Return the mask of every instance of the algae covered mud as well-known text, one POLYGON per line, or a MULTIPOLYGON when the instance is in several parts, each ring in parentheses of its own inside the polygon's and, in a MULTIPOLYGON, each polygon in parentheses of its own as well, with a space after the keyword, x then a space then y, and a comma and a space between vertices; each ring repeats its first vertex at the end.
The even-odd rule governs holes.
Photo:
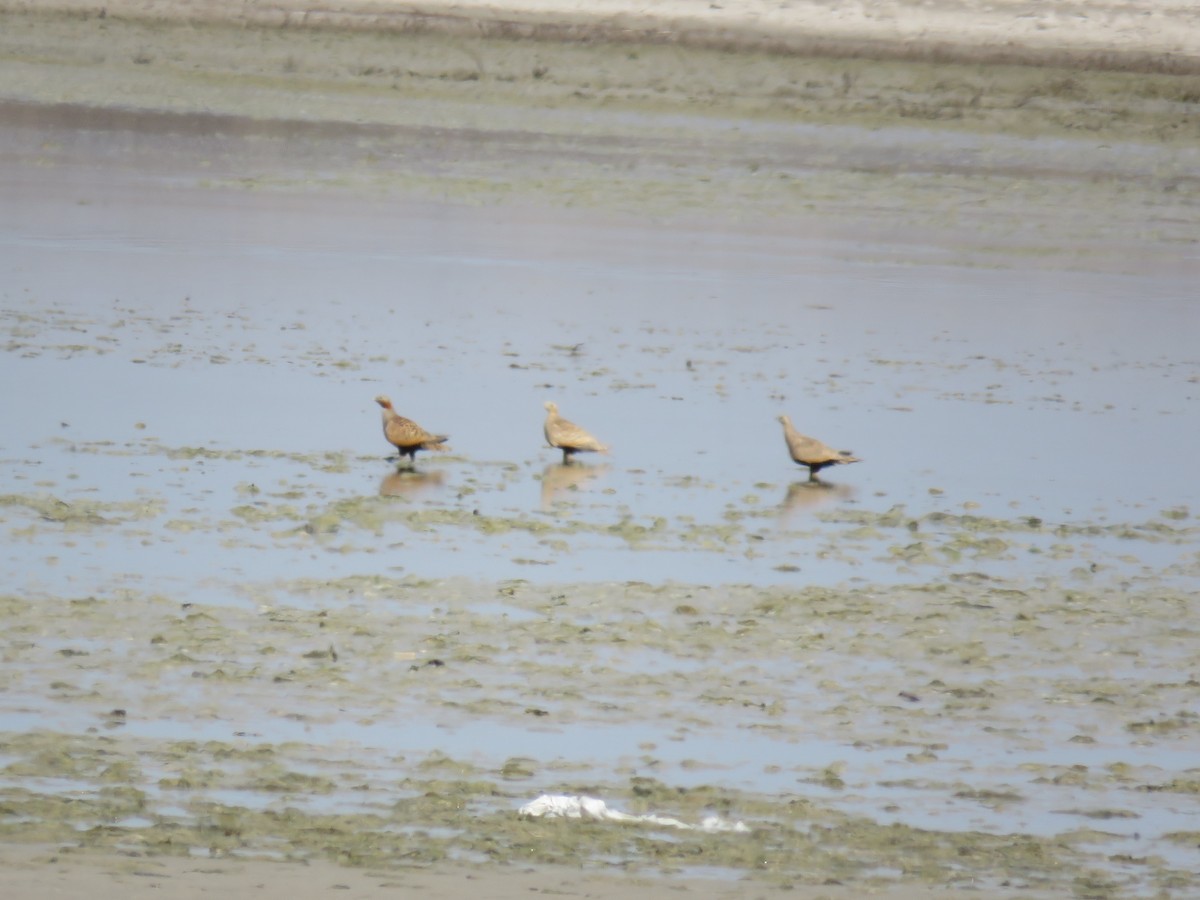
POLYGON ((147 856, 314 858, 403 872, 451 861, 553 863, 754 880, 779 887, 844 883, 861 890, 912 885, 1092 896, 1186 895, 1195 889, 1197 822, 1195 678, 1191 594, 1045 586, 1027 592, 984 579, 879 590, 420 582, 362 577, 287 587, 313 603, 218 607, 134 591, 70 598, 6 596, 2 830, 11 839, 147 856), (747 823, 749 834, 706 834, 649 828, 518 821, 515 808, 544 790, 601 794, 613 805, 696 821, 712 812, 747 823))
POLYGON ((1194 85, 1168 73, 818 59, 659 45, 525 43, 473 37, 20 14, 5 19, 0 141, 3 377, 0 510, 0 828, 6 840, 136 858, 327 860, 404 879, 441 866, 565 865, 792 892, 968 889, 992 896, 1188 896, 1200 889, 1200 795, 1196 584, 1200 578, 1196 447, 1198 195, 1194 85), (517 819, 519 805, 546 791, 593 794, 625 812, 744 821, 746 835, 517 819), (389 461, 373 397, 380 393, 454 447, 402 471, 389 461), (812 487, 788 459, 775 416, 785 411, 801 429, 865 458, 812 487), (540 436, 545 399, 613 445, 613 455, 565 467, 540 436))

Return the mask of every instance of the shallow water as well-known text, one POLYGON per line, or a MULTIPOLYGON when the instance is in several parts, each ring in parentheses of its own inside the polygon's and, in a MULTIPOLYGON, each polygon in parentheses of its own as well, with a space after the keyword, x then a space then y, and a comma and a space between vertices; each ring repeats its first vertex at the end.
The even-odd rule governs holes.
MULTIPOLYGON (((1126 266, 1127 274, 1079 272, 999 256, 997 266, 960 265, 954 249, 907 234, 882 243, 675 219, 664 225, 567 210, 371 200, 334 190, 238 191, 185 177, 108 168, 2 167, 1 270, 3 414, 0 566, 12 606, 3 670, 4 783, 34 793, 91 795, 120 756, 155 814, 177 824, 228 810, 373 815, 427 795, 422 777, 490 784, 461 790, 475 815, 503 817, 539 791, 662 782, 684 791, 728 790, 765 827, 801 828, 834 815, 939 832, 1034 836, 1103 846, 1087 858, 1136 894, 1196 866, 1194 846, 1168 836, 1200 831, 1194 784, 1194 588, 1200 575, 1197 481, 1190 477, 1199 368, 1194 271, 1126 266), (397 473, 372 398, 381 391, 426 428, 451 434, 452 453, 421 455, 415 473, 397 473), (784 411, 808 432, 864 457, 811 488, 787 457, 775 416, 784 411), (614 446, 613 454, 564 468, 541 438, 543 399, 614 446), (1125 870, 1124 856, 1151 856, 1161 879, 1125 870)), ((451 844, 445 821, 423 814, 415 824, 451 844)))
MULTIPOLYGON (((318 198, 108 184, 27 185, 6 218, 8 351, 0 361, 7 382, 37 385, 4 398, 6 420, 23 424, 6 440, 10 479, 21 491, 116 503, 155 502, 159 521, 222 523, 222 543, 242 541, 232 510, 247 504, 238 487, 256 486, 250 502, 271 526, 271 554, 224 549, 221 569, 262 581, 278 571, 362 569, 355 554, 393 549, 365 566, 429 577, 626 578, 777 583, 801 577, 804 583, 907 578, 888 552, 894 531, 847 555, 836 549, 854 533, 838 521, 841 509, 870 514, 902 508, 905 522, 938 512, 1057 525, 1143 526, 1197 507, 1196 482, 1187 477, 1200 364, 1192 350, 1197 322, 1189 278, 1164 275, 1124 276, 861 261, 861 248, 770 236, 536 220, 521 212, 327 203, 318 198), (390 525, 366 534, 350 524, 335 538, 278 538, 333 502, 363 499, 393 492, 392 508, 464 511, 517 524, 501 536, 390 525), (421 456, 418 477, 391 479, 372 397, 380 391, 427 428, 452 433, 453 457, 421 456), (787 411, 802 429, 865 457, 864 464, 827 471, 828 490, 810 490, 786 455, 775 415, 787 411), (541 400, 550 398, 615 447, 613 455, 564 472, 540 437, 541 400)), ((1136 574, 1141 559, 1158 571, 1195 556, 1187 542, 1112 539, 1100 533, 1092 546, 1053 567, 1036 539, 1015 541, 997 557, 1008 577, 1062 572, 1091 562, 1136 574)), ((177 541, 126 540, 118 527, 102 546, 100 570, 122 573, 121 554, 137 554, 138 568, 192 581, 196 566, 219 578, 207 558, 192 564, 177 541)), ((190 530, 183 542, 193 554, 207 537, 190 530)), ((970 569, 990 564, 967 552, 970 569)))

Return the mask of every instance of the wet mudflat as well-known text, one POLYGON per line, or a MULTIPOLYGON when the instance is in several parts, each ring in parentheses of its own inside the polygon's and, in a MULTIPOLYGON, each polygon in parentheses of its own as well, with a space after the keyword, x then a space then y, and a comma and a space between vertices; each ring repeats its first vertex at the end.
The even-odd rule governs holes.
POLYGON ((861 590, 400 581, 363 577, 286 587, 320 605, 281 603, 219 607, 134 591, 70 598, 5 598, 5 832, 25 840, 140 853, 332 858, 350 864, 411 868, 444 860, 574 862, 765 879, 768 884, 909 883, 1121 894, 1190 888, 1195 868, 1194 677, 1190 676, 1189 594, 1046 588, 1023 593, 1001 582, 861 590), (544 790, 596 793, 615 805, 696 821, 713 812, 748 823, 750 835, 707 835, 517 821, 515 807, 544 790))
MULTIPOLYGON (((1197 481, 1189 475, 1196 435, 1195 187, 1175 168, 1190 151, 1106 131, 1117 144, 894 129, 891 172, 849 161, 805 182, 816 212, 756 186, 732 130, 750 133, 760 169, 791 171, 796 136, 870 153, 844 132, 752 118, 739 108, 664 123, 641 108, 536 107, 519 141, 480 140, 514 118, 511 95, 441 106, 477 130, 369 132, 325 124, 282 138, 261 109, 232 130, 203 118, 20 103, 6 108, 0 244, 5 437, 0 445, 4 643, 0 674, 0 828, 8 838, 141 854, 319 859, 386 869, 461 863, 562 862, 788 886, 901 884, 1088 896, 1183 895, 1195 890, 1198 861, 1197 481), (744 820, 747 836, 518 821, 515 808, 543 791, 591 793, 626 811, 744 820), (454 447, 404 472, 388 459, 373 397, 380 393, 454 447), (776 415, 784 411, 804 430, 865 458, 813 487, 787 457, 776 415), (615 448, 566 468, 540 437, 545 399, 615 448), (967 161, 976 142, 1007 158, 1012 169, 901 174, 931 149, 967 161), (529 148, 569 150, 533 192, 529 148), (621 137, 593 158, 553 129, 621 137), (631 180, 615 165, 655 146, 631 180), (1090 169, 1090 181, 1065 177, 1067 159, 1090 169), (978 228, 946 225, 950 209, 978 228)), ((313 88, 290 96, 327 110, 313 88)))

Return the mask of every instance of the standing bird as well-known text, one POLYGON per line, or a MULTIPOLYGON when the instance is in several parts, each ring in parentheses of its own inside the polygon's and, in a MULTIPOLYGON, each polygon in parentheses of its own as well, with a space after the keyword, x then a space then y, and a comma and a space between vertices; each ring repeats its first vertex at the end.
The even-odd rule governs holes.
POLYGON ((563 464, 569 463, 572 454, 578 452, 594 452, 607 453, 609 449, 588 432, 571 422, 559 416, 557 406, 554 402, 546 401, 543 407, 548 411, 544 424, 544 433, 548 443, 551 447, 563 449, 563 464))
POLYGON ((809 468, 809 482, 819 482, 817 474, 820 469, 833 465, 854 463, 862 461, 849 452, 836 450, 816 439, 801 434, 796 431, 787 415, 780 415, 777 420, 783 425, 785 438, 791 458, 797 463, 809 468))
POLYGON ((415 466, 415 453, 420 450, 444 450, 448 448, 442 446, 449 438, 445 435, 435 435, 427 432, 413 421, 397 414, 394 409, 391 401, 387 396, 381 395, 374 399, 382 408, 382 425, 385 438, 398 449, 401 458, 407 454, 411 465, 415 466))

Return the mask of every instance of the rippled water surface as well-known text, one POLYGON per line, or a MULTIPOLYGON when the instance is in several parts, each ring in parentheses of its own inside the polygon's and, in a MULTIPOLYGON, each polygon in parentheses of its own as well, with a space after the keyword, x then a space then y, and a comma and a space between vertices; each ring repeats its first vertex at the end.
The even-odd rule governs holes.
MULTIPOLYGON (((1196 504, 1196 480, 1188 478, 1200 365, 1194 350, 1197 310, 1187 277, 1094 275, 1027 268, 955 268, 906 251, 792 237, 598 222, 502 209, 468 209, 114 184, 97 180, 24 185, 4 218, 6 383, 23 385, 5 396, 7 478, 16 489, 80 500, 155 504, 157 523, 199 519, 212 526, 145 541, 124 529, 72 548, 72 564, 26 570, 32 583, 151 574, 188 583, 369 570, 448 576, 824 583, 905 578, 888 546, 862 530, 877 515, 901 509, 906 520, 939 514, 1046 523, 993 558, 1009 576, 1044 572, 1054 525, 1140 526, 1196 504), (383 494, 396 510, 464 511, 517 524, 498 535, 464 525, 422 528, 394 522, 372 530, 348 524, 333 535, 288 534, 331 504, 383 494), (394 477, 372 398, 381 391, 426 428, 452 434, 452 456, 421 455, 417 474, 394 477), (825 471, 826 489, 810 488, 786 455, 776 416, 785 411, 803 430, 864 457, 864 464, 825 471), (615 448, 566 470, 541 437, 542 400, 548 399, 615 448), (858 534, 861 549, 839 553, 858 534)), ((1098 534, 1085 550, 1089 564, 1170 566, 1182 556, 1178 545, 1098 534)), ((9 566, 63 557, 56 537, 36 528, 24 543, 9 543, 9 566)))

